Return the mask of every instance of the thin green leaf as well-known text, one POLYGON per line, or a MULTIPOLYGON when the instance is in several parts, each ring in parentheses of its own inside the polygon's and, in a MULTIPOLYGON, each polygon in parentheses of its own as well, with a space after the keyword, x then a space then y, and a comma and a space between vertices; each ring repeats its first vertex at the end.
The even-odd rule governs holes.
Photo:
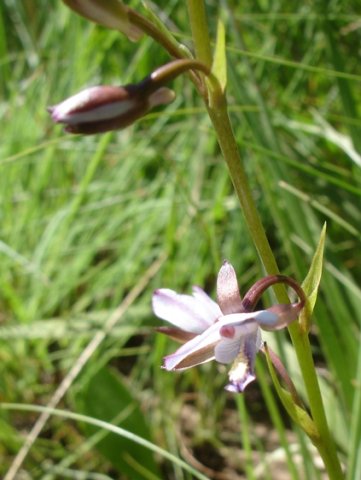
POLYGON ((317 248, 312 260, 310 268, 302 286, 307 298, 307 303, 300 316, 300 324, 306 333, 310 327, 310 320, 317 299, 318 291, 322 273, 325 238, 326 234, 326 223, 325 223, 322 230, 317 248))
MULTIPOLYGON (((80 411, 85 414, 120 425, 146 439, 150 440, 150 431, 137 401, 131 394, 130 390, 123 384, 120 377, 113 371, 103 368, 93 376, 78 396, 80 411)), ((129 439, 113 434, 109 434, 98 443, 97 448, 112 464, 119 472, 135 480, 139 480, 159 478, 159 470, 150 451, 140 445, 135 444, 129 439)), ((86 430, 87 434, 93 434, 95 429, 88 426, 86 430)))
POLYGON ((209 480, 209 478, 196 470, 188 464, 167 451, 139 436, 125 429, 93 417, 80 414, 59 409, 54 409, 35 405, 11 403, 0 403, 0 408, 4 410, 12 410, 36 412, 47 412, 54 416, 70 419, 89 424, 116 434, 130 440, 134 443, 141 445, 159 455, 169 460, 174 464, 179 466, 200 480, 209 480))

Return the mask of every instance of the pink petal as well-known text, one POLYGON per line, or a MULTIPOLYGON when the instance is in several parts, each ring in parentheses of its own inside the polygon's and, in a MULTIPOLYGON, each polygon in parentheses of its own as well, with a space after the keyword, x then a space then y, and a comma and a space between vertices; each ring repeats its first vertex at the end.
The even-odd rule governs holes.
POLYGON ((239 288, 235 271, 233 267, 229 262, 225 261, 222 266, 218 274, 217 281, 217 300, 220 307, 224 315, 240 312, 243 310, 239 288))
POLYGON ((201 333, 217 320, 219 313, 216 308, 210 307, 211 304, 205 302, 204 298, 200 299, 198 292, 198 297, 178 294, 170 289, 159 289, 154 292, 152 300, 153 310, 156 316, 171 323, 177 327, 188 332, 197 333, 201 333))

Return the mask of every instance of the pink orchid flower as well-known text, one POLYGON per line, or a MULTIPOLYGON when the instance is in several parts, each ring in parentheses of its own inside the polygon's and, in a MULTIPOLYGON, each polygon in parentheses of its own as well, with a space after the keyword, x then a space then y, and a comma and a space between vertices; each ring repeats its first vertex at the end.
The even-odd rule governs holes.
POLYGON ((187 369, 214 360, 223 364, 234 363, 229 373, 229 383, 225 389, 235 392, 242 392, 250 382, 255 379, 254 368, 255 356, 262 346, 261 329, 268 330, 277 330, 283 328, 296 319, 304 305, 304 297, 302 291, 293 280, 282 276, 267 277, 256 283, 242 301, 240 294, 235 271, 230 263, 224 262, 219 272, 217 282, 217 304, 199 287, 193 287, 193 295, 183 295, 168 289, 159 289, 154 292, 152 303, 154 312, 156 316, 171 323, 175 327, 161 327, 157 330, 185 343, 175 353, 165 357, 163 368, 170 371, 187 369), (287 283, 293 287, 301 298, 299 302, 286 305, 275 305, 267 309, 251 312, 263 291, 271 285, 280 282, 287 283))

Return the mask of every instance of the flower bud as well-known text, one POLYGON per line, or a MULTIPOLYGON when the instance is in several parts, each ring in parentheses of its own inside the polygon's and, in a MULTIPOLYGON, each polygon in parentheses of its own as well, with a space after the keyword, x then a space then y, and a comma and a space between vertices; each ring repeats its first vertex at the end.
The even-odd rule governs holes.
POLYGON ((174 98, 174 92, 167 88, 161 87, 153 91, 147 87, 145 80, 139 84, 120 87, 110 86, 97 86, 89 88, 69 98, 58 105, 47 108, 52 118, 55 123, 62 123, 66 125, 65 131, 72 133, 91 134, 104 132, 123 128, 130 125, 143 116, 151 109, 158 105, 170 103, 174 98))
POLYGON ((135 41, 139 40, 143 33, 138 27, 131 23, 128 16, 129 8, 120 1, 118 0, 63 0, 64 3, 70 8, 82 16, 96 23, 109 28, 118 30, 126 35, 130 40, 135 41))

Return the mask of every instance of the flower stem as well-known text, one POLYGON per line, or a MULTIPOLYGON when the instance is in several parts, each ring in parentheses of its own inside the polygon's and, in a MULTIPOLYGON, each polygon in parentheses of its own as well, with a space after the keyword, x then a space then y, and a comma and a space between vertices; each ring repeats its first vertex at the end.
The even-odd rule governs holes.
POLYGON ((210 40, 206 15, 205 5, 203 0, 187 0, 188 9, 193 41, 196 57, 198 59, 210 67, 212 62, 212 53, 209 39, 210 40))
MULTIPOLYGON (((249 232, 265 269, 269 275, 278 275, 279 271, 274 255, 269 243, 253 198, 228 115, 226 96, 221 92, 216 93, 220 96, 211 106, 207 105, 209 115, 214 127, 221 150, 228 167, 229 173, 241 206, 249 232)), ((311 412, 319 437, 315 444, 324 461, 330 480, 338 480, 344 478, 337 455, 336 447, 329 431, 315 368, 308 336, 302 332, 297 323, 293 323, 289 327, 290 336, 293 343, 306 389, 311 412)), ((195 51, 197 59, 210 66, 212 61, 209 35, 204 2, 200 0, 187 0, 188 9, 195 51)), ((279 303, 288 303, 289 301, 285 287, 281 285, 275 285, 274 289, 279 303)))
MULTIPOLYGON (((180 45, 167 28, 161 28, 153 23, 152 21, 131 8, 128 8, 128 17, 131 22, 147 35, 152 38, 164 48, 168 52, 170 56, 176 59, 185 59, 189 58, 185 49, 180 45)), ((204 93, 203 83, 196 72, 189 71, 192 80, 198 89, 200 91, 204 93)))
POLYGON ((199 61, 191 59, 178 59, 170 62, 157 68, 151 75, 153 81, 157 81, 161 84, 167 83, 181 74, 190 70, 198 70, 202 72, 206 75, 210 75, 210 70, 206 65, 199 61))
POLYGON ((176 58, 186 58, 185 52, 180 46, 170 33, 165 30, 161 30, 149 20, 145 17, 129 7, 128 12, 128 17, 130 21, 142 31, 152 38, 158 43, 162 45, 168 52, 172 56, 176 58))

